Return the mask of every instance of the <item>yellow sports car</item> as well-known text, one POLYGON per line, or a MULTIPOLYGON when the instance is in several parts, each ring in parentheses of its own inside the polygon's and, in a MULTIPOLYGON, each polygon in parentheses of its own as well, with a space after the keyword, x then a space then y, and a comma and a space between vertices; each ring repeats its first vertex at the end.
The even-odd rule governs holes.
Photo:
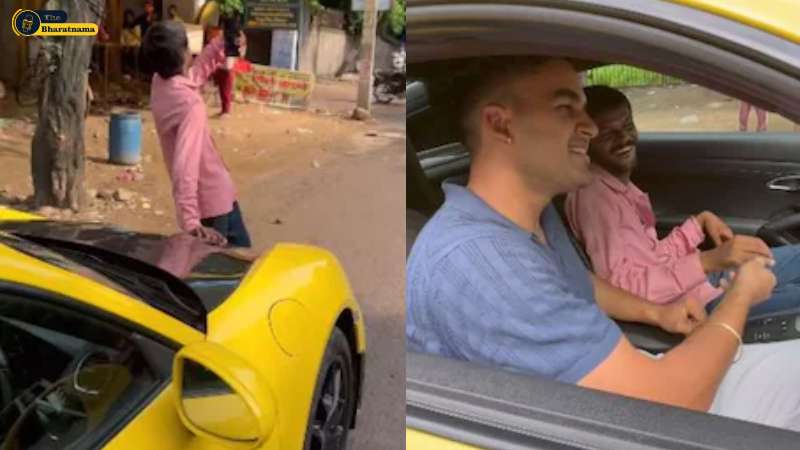
POLYGON ((51 222, 0 207, 0 449, 210 449, 331 450, 345 448, 349 429, 354 426, 361 389, 365 347, 364 321, 344 273, 335 257, 323 249, 291 244, 277 244, 257 260, 239 251, 208 246, 185 234, 170 237, 133 233, 104 225, 51 222))

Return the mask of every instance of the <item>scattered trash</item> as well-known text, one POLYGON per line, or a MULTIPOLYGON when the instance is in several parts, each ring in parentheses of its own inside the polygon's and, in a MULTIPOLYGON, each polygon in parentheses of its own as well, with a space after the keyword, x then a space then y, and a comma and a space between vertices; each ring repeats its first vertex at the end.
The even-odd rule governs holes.
POLYGON ((117 175, 116 179, 119 181, 143 181, 144 177, 141 166, 135 166, 137 167, 129 168, 125 169, 124 171, 117 175))
POLYGON ((20 205, 24 204, 28 202, 28 197, 20 195, 14 195, 9 198, 10 204, 15 205, 20 205))
POLYGON ((316 160, 313 160, 311 164, 314 169, 319 169, 321 167, 320 163, 316 160))
POLYGON ((648 91, 646 95, 651 96, 656 94, 656 91, 655 90, 651 90, 649 91, 648 91))
POLYGON ((114 192, 110 190, 99 190, 96 197, 105 200, 112 200, 114 197, 114 192))
POLYGON ((125 202, 129 201, 133 199, 135 195, 133 192, 123 188, 119 188, 114 192, 113 197, 114 199, 120 202, 125 202))
POLYGON ((272 224, 277 225, 281 225, 284 223, 280 220, 282 219, 276 219, 271 222, 272 224))
POLYGON ((93 199, 97 197, 98 195, 98 191, 95 189, 89 189, 85 192, 87 192, 87 196, 89 199, 93 199))
POLYGON ((86 211, 88 212, 84 213, 84 218, 89 221, 94 222, 102 221, 103 217, 98 211, 86 211))
POLYGON ((155 210, 154 213, 156 216, 163 216, 165 214, 164 211, 160 210, 155 210))
POLYGON ((695 115, 687 115, 689 116, 685 116, 680 119, 680 123, 685 125, 688 124, 695 124, 700 122, 699 116, 695 115))
POLYGON ((50 206, 43 206, 36 210, 37 215, 38 214, 47 217, 53 217, 57 215, 59 210, 55 208, 50 206))
POLYGON ((146 202, 145 202, 140 206, 144 209, 151 209, 151 204, 146 202))
POLYGON ((376 131, 368 131, 368 132, 364 134, 369 137, 375 137, 379 136, 378 132, 376 131))
POLYGON ((713 109, 717 109, 723 107, 724 105, 724 103, 720 102, 713 102, 709 104, 708 103, 708 107, 713 109))
POLYGON ((98 140, 99 138, 99 133, 96 131, 92 133, 94 134, 92 135, 93 139, 98 140))
POLYGON ((383 132, 378 135, 385 138, 396 139, 405 139, 405 133, 393 132, 383 132))
POLYGON ((309 129, 305 128, 296 128, 296 132, 300 134, 313 134, 313 131, 309 129))

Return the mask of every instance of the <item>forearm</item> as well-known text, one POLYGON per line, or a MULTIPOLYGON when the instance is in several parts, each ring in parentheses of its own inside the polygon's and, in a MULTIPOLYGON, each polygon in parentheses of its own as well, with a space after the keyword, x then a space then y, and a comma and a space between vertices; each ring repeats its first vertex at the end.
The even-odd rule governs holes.
POLYGON ((659 326, 658 313, 663 306, 651 303, 629 292, 612 285, 608 282, 592 274, 595 296, 599 307, 610 317, 617 320, 642 323, 652 325, 659 326))
POLYGON ((706 323, 694 331, 688 338, 658 361, 666 381, 665 385, 669 386, 662 394, 671 396, 676 404, 698 410, 707 411, 713 400, 714 396, 736 353, 739 343, 734 334, 717 324, 723 323, 731 327, 741 336, 749 309, 749 302, 734 292, 729 292, 706 323))

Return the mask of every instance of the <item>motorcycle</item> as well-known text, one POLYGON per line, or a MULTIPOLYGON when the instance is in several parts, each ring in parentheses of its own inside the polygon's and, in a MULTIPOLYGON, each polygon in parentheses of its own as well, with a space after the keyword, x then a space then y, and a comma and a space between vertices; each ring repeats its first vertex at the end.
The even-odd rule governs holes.
POLYGON ((373 87, 373 95, 377 103, 383 104, 387 104, 396 98, 404 98, 406 85, 405 54, 404 49, 393 53, 393 70, 379 70, 375 72, 373 87))

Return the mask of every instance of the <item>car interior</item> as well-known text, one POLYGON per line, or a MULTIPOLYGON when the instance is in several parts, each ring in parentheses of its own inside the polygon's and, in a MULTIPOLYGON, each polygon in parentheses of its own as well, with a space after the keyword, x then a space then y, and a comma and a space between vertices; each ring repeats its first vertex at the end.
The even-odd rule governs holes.
POLYGON ((126 334, 114 328, 54 307, 44 307, 21 296, 0 292, 0 441, 2 448, 59 449, 72 445, 88 448, 89 441, 101 438, 105 429, 112 426, 164 378, 163 366, 156 372, 149 360, 152 348, 145 351, 126 334))
MULTIPOLYGON (((633 182, 650 194, 657 217, 657 229, 661 238, 689 216, 710 208, 730 225, 735 233, 758 236, 772 247, 800 243, 800 205, 791 193, 800 189, 800 133, 742 133, 708 132, 700 133, 664 132, 654 133, 642 132, 637 147, 638 163, 633 182)), ((468 180, 469 156, 458 137, 452 93, 448 91, 450 77, 438 67, 421 71, 423 75, 410 83, 407 89, 409 136, 407 144, 407 252, 411 250, 414 240, 428 219, 443 202, 442 182, 465 186, 468 180)), ((800 311, 789 311, 756 317, 748 322, 743 338, 746 343, 776 341, 800 337, 800 311)), ((632 343, 641 349, 656 353, 664 352, 681 342, 684 336, 669 333, 652 326, 634 323, 618 322, 632 343)), ((563 207, 565 194, 553 199, 573 244, 588 270, 593 268, 582 245, 569 229, 563 207)), ((602 63, 578 61, 575 65, 583 69, 601 67, 602 63)))
MULTIPOLYGON (((418 232, 443 201, 440 185, 444 180, 465 183, 470 160, 460 143, 451 108, 458 91, 449 91, 447 64, 461 58, 515 54, 557 56, 599 65, 615 63, 638 67, 684 80, 733 99, 740 99, 796 123, 800 121, 800 65, 796 44, 736 21, 673 2, 649 2, 646 9, 618 0, 539 1, 481 4, 427 0, 408 8, 413 39, 409 44, 410 65, 407 92, 407 243, 410 250, 418 232)), ((425 354, 407 352, 406 428, 482 448, 710 449, 797 448, 797 434, 790 431, 596 391, 545 379, 425 354)), ((714 211, 738 233, 760 236, 771 245, 799 242, 795 175, 800 173, 800 133, 643 132, 640 128, 639 165, 633 182, 649 193, 656 212, 660 234, 705 208, 714 211)), ((640 348, 658 353, 674 346, 682 339, 645 325, 619 324, 630 340, 640 348)), ((748 324, 746 341, 775 340, 781 332, 798 330, 796 313, 748 324), (777 325, 779 331, 763 329, 777 325)))

